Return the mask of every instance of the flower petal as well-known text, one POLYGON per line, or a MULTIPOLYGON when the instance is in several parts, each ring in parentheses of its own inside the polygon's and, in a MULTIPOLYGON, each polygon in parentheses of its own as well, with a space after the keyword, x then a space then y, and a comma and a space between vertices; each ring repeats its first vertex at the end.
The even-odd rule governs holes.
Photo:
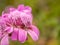
POLYGON ((34 32, 39 36, 39 30, 36 26, 32 25, 31 27, 34 32))
POLYGON ((11 12, 17 9, 14 9, 16 8, 11 7, 9 7, 9 11, 11 12))
POLYGON ((34 31, 30 30, 28 30, 28 34, 31 36, 34 41, 38 40, 38 36, 34 31))
POLYGON ((7 7, 6 7, 4 11, 1 13, 4 14, 9 13, 17 9, 13 8, 15 7, 9 6, 7 7))
POLYGON ((31 7, 27 6, 25 6, 25 9, 23 11, 28 14, 30 14, 32 10, 31 7))
POLYGON ((8 33, 12 33, 13 31, 13 27, 5 27, 7 28, 3 31, 6 31, 8 33))
POLYGON ((20 14, 22 22, 26 25, 24 26, 30 26, 32 23, 32 19, 31 15, 23 14, 21 16, 20 14))
POLYGON ((21 29, 19 31, 19 37, 18 37, 20 42, 23 43, 24 43, 27 38, 27 32, 25 30, 21 29))
POLYGON ((8 34, 4 36, 1 41, 1 45, 9 45, 8 36, 8 34))
POLYGON ((31 7, 27 6, 25 6, 25 10, 26 9, 31 11, 32 10, 31 7))
POLYGON ((16 27, 12 33, 11 38, 13 40, 17 40, 18 33, 18 29, 16 27))
POLYGON ((0 40, 2 36, 2 34, 1 29, 0 31, 0 40))
POLYGON ((6 14, 6 13, 2 15, 2 18, 6 18, 11 14, 6 14))
POLYGON ((24 5, 22 4, 18 6, 18 10, 21 11, 24 9, 24 5))

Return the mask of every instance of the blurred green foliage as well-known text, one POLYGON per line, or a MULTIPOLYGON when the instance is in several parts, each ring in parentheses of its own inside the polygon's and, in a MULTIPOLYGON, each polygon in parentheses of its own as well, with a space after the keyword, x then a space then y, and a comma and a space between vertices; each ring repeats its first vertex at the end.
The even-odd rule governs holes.
POLYGON ((5 7, 9 6, 13 6, 16 7, 20 4, 22 4, 26 5, 31 6, 32 10, 33 18, 34 16, 33 23, 34 24, 38 27, 40 31, 40 35, 39 40, 35 42, 29 37, 29 39, 23 44, 19 43, 21 42, 13 41, 15 42, 11 41, 10 45, 60 45, 60 0, 0 0, 0 16, 2 12, 5 8, 5 7))

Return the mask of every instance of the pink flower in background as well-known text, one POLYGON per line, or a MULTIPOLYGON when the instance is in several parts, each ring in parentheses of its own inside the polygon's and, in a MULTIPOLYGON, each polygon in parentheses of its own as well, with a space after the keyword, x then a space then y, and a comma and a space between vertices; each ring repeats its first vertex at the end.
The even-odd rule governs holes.
POLYGON ((28 37, 27 34, 29 34, 34 41, 38 40, 39 32, 38 28, 32 24, 32 19, 33 19, 31 11, 33 10, 28 6, 20 5, 19 5, 17 9, 13 8, 11 8, 7 9, 8 12, 7 13, 3 11, 2 16, 2 17, 6 23, 7 27, 7 30, 5 30, 9 33, 11 33, 11 39, 13 40, 17 40, 21 42, 22 43, 24 43, 28 37))

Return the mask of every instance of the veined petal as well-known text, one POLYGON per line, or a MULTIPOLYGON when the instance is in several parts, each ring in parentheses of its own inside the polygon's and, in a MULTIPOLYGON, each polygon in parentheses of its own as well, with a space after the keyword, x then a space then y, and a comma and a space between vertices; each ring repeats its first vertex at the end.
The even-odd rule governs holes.
POLYGON ((18 36, 18 29, 16 28, 15 27, 13 33, 12 31, 11 39, 13 40, 17 40, 18 36))
POLYGON ((23 14, 21 16, 20 14, 22 22, 27 26, 30 26, 28 25, 32 24, 32 19, 31 15, 23 14))
POLYGON ((19 31, 19 37, 18 37, 20 42, 23 43, 24 43, 27 38, 27 32, 25 30, 21 29, 19 31))
POLYGON ((36 26, 32 25, 31 27, 34 32, 39 36, 39 30, 36 26))
POLYGON ((34 41, 38 40, 38 36, 34 31, 30 30, 28 30, 28 33, 34 41))
POLYGON ((9 45, 8 34, 6 34, 2 39, 1 41, 1 45, 9 45))

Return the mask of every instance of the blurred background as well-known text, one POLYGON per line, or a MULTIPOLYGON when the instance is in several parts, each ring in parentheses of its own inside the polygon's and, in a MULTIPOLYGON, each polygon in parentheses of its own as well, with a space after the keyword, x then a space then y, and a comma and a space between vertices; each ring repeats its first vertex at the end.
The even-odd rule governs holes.
POLYGON ((13 6, 16 7, 20 4, 22 4, 30 6, 32 9, 32 13, 34 18, 33 19, 33 24, 37 26, 39 29, 40 33, 39 40, 35 42, 31 39, 31 37, 29 37, 29 39, 24 43, 23 44, 17 41, 10 41, 10 45, 60 45, 60 0, 0 0, 0 16, 2 12, 5 8, 5 7, 9 6, 13 6))

